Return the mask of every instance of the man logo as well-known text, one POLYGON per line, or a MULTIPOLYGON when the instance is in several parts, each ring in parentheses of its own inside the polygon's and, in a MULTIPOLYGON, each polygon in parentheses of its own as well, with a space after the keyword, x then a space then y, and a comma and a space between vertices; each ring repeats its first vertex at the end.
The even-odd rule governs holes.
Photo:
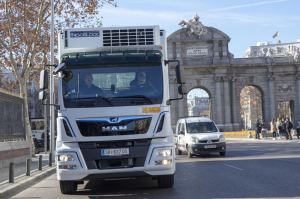
POLYGON ((118 117, 113 117, 111 118, 110 119, 110 123, 118 123, 118 117))
POLYGON ((127 130, 127 126, 105 126, 107 127, 102 127, 102 131, 105 132, 110 131, 114 132, 115 131, 126 131, 127 130))

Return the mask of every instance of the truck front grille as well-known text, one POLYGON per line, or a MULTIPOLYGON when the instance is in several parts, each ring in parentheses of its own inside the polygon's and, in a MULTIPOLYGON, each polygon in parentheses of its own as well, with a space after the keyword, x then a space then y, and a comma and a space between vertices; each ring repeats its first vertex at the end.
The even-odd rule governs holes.
POLYGON ((140 139, 138 140, 112 141, 94 142, 80 142, 79 145, 88 169, 101 169, 99 170, 108 169, 128 168, 133 167, 140 167, 144 166, 146 157, 148 152, 151 141, 151 139, 140 139), (100 153, 102 149, 115 149, 117 148, 129 148, 129 154, 125 156, 104 156, 100 153))
POLYGON ((76 121, 79 129, 82 136, 113 136, 124 135, 143 134, 147 133, 148 130, 151 122, 151 117, 147 116, 138 116, 136 117, 132 116, 130 117, 119 117, 117 122, 110 122, 110 118, 106 118, 84 119, 80 119, 76 121))

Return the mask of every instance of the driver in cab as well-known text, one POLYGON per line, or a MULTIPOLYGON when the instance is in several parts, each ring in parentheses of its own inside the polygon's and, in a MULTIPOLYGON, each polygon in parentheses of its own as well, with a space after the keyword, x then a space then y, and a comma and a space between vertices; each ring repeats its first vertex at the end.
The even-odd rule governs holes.
POLYGON ((103 90, 97 86, 93 84, 93 78, 92 74, 88 73, 83 76, 83 80, 79 87, 79 93, 81 96, 88 97, 97 97, 101 95, 103 95, 103 90))

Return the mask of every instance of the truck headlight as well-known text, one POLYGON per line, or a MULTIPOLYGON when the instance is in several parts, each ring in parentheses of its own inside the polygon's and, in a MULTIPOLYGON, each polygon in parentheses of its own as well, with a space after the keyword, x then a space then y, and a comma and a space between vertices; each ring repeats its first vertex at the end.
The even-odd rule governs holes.
POLYGON ((171 156, 172 156, 172 149, 170 148, 165 148, 167 149, 163 148, 158 148, 154 151, 156 151, 156 156, 164 157, 171 156))
POLYGON ((157 166, 171 166, 173 162, 173 148, 171 147, 167 147, 165 148, 154 148, 151 159, 151 164, 157 166))
POLYGON ((62 155, 58 155, 58 161, 63 162, 74 161, 75 159, 73 154, 60 154, 62 155))
POLYGON ((73 170, 78 168, 78 163, 79 161, 76 155, 76 153, 69 152, 67 153, 59 153, 57 156, 57 161, 58 169, 62 169, 73 170))

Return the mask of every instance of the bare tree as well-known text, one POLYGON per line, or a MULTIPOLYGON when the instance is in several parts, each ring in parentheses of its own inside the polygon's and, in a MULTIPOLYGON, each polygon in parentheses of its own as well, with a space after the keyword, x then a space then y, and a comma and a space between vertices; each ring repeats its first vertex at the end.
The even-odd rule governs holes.
MULTIPOLYGON (((31 75, 31 70, 40 70, 49 60, 50 22, 51 4, 50 0, 0 0, 0 62, 3 67, 12 69, 18 83, 20 94, 24 100, 24 118, 26 130, 26 138, 32 146, 32 135, 29 118, 27 84, 31 80, 38 78, 31 75)), ((106 4, 116 6, 115 0, 54 0, 56 31, 63 27, 66 27, 100 25, 102 17, 99 14, 100 9, 106 4)))

